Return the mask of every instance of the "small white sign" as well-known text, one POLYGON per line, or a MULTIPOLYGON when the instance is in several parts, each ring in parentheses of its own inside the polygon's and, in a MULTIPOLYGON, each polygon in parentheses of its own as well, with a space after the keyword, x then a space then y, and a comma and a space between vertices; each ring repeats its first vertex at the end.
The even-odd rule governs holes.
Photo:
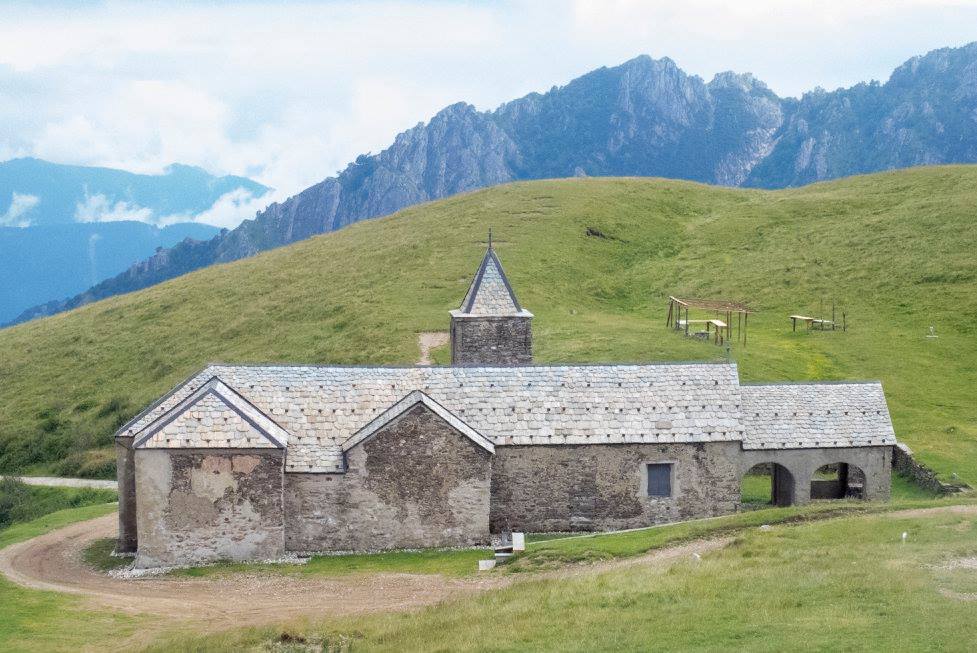
POLYGON ((525 534, 521 532, 512 532, 512 547, 514 552, 525 551, 525 534))
POLYGON ((487 571, 495 568, 496 564, 496 559, 490 559, 486 560, 478 560, 478 571, 487 571))

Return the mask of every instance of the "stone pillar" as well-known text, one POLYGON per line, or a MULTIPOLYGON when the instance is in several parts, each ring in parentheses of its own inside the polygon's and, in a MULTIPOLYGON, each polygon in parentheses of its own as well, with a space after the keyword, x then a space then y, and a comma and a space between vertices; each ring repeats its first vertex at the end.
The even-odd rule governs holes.
POLYGON ((791 506, 795 501, 795 480, 787 469, 777 464, 771 464, 772 488, 772 494, 773 504, 779 506, 791 506))
POLYGON ((133 437, 117 437, 115 446, 117 459, 117 463, 119 531, 116 549, 117 553, 135 553, 138 545, 136 517, 135 461, 132 447, 133 437))

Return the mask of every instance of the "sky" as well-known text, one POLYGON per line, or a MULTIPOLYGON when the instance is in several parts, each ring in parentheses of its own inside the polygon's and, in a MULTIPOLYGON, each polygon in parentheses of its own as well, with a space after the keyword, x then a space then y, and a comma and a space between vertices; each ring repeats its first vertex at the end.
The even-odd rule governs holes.
POLYGON ((737 2, 604 0, 468 2, 428 1, 301 2, 24 2, 5 0, 0 11, 0 161, 28 155, 63 163, 117 167, 138 172, 159 172, 172 162, 202 166, 215 174, 244 174, 276 189, 271 196, 231 202, 210 221, 232 226, 272 199, 284 198, 339 171, 360 153, 380 151, 399 133, 459 100, 485 110, 533 91, 545 91, 598 67, 615 65, 641 54, 672 58, 684 71, 709 79, 720 71, 751 72, 779 94, 797 96, 817 86, 832 89, 871 79, 885 80, 894 68, 912 56, 977 40, 977 0, 741 0, 737 2))

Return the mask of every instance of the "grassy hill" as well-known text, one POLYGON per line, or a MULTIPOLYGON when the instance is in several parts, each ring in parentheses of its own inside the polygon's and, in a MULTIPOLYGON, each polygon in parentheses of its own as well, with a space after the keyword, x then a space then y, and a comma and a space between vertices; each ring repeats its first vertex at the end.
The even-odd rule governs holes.
POLYGON ((517 183, 423 205, 236 263, 209 268, 144 291, 103 301, 70 313, 0 331, 0 469, 105 474, 113 469, 109 445, 114 427, 207 362, 411 363, 418 358, 416 332, 447 329, 447 311, 458 305, 482 253, 487 227, 493 226, 497 247, 521 302, 535 313, 536 360, 581 362, 716 358, 723 353, 712 345, 688 340, 664 328, 667 294, 736 298, 754 306, 748 347, 732 349, 744 378, 778 380, 877 378, 883 380, 898 435, 939 471, 977 485, 977 265, 977 167, 953 166, 884 173, 776 192, 719 188, 657 179, 581 179, 517 183), (833 301, 847 316, 849 332, 791 332, 787 314, 816 312, 833 301), (940 338, 924 338, 931 324, 940 338))

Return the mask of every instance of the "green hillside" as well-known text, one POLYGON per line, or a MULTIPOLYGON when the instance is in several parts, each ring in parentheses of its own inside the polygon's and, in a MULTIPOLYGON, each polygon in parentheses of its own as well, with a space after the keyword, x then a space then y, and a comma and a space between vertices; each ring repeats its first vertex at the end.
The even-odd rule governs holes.
POLYGON ((744 378, 778 380, 877 378, 883 380, 898 435, 939 471, 977 485, 977 265, 977 167, 957 166, 899 171, 774 192, 720 188, 656 179, 577 179, 510 184, 425 205, 232 264, 213 267, 140 292, 0 332, 0 469, 97 474, 111 473, 110 434, 117 425, 207 362, 412 363, 418 356, 416 332, 446 329, 448 310, 458 305, 483 252, 486 228, 493 226, 498 250, 521 302, 534 312, 537 361, 641 361, 715 358, 722 354, 718 347, 681 338, 665 329, 665 298, 670 294, 741 299, 761 311, 750 318, 750 345, 732 350, 744 378), (791 332, 787 314, 817 312, 832 301, 847 314, 849 332, 791 332), (931 324, 940 338, 924 338, 931 324))

